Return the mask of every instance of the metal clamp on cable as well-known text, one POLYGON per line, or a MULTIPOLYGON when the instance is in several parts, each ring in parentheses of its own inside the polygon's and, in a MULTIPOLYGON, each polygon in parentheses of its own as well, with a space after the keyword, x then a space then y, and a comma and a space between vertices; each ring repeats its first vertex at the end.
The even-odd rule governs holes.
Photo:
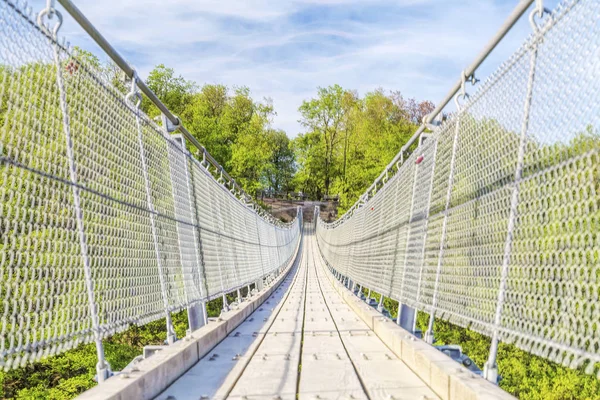
POLYGON ((397 161, 396 166, 397 171, 401 169, 400 168, 404 161, 404 149, 401 149, 400 159, 397 161))
POLYGON ((434 130, 441 125, 441 122, 433 119, 432 117, 431 119, 431 114, 429 114, 423 118, 423 126, 424 124, 426 128, 432 131, 434 130))
POLYGON ((173 123, 170 119, 163 114, 163 119, 164 127, 168 133, 170 133, 178 131, 181 127, 181 121, 179 117, 175 116, 177 123, 173 123))

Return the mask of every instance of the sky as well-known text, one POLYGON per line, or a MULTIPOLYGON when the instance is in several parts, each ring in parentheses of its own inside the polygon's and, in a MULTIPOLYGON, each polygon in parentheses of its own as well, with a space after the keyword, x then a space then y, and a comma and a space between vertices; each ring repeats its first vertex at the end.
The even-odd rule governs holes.
MULTIPOLYGON (((137 70, 142 79, 159 63, 174 68, 176 73, 200 84, 217 83, 229 86, 248 86, 255 100, 272 99, 277 114, 272 125, 293 137, 302 131, 297 110, 302 102, 316 95, 317 88, 337 84, 363 95, 378 88, 399 91, 406 97, 439 102, 498 29, 516 5, 519 0, 404 0, 390 1, 368 0, 133 0, 74 0, 77 6, 110 42, 137 70)), ((477 76, 483 80, 517 49, 531 31, 527 18, 522 19, 483 65, 477 76)), ((70 43, 91 51, 103 59, 102 52, 74 21, 65 14, 65 22, 60 32, 70 43)), ((35 0, 31 6, 41 8, 45 1, 35 0)), ((545 0, 547 7, 554 7, 558 0, 545 0)))

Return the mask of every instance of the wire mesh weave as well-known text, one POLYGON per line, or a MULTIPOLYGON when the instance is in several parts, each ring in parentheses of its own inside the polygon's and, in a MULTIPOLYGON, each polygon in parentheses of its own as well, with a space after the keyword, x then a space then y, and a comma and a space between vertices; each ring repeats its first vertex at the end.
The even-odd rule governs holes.
POLYGON ((550 15, 533 19, 534 35, 462 105, 461 109, 423 142, 376 194, 350 213, 334 224, 318 223, 317 236, 323 256, 333 267, 360 284, 405 303, 490 336, 496 333, 501 340, 514 343, 521 348, 573 368, 586 364, 588 374, 600 360, 600 47, 600 2, 593 0, 571 0, 562 2, 550 15))
POLYGON ((9 369, 124 329, 133 323, 142 324, 200 301, 205 301, 258 280, 285 265, 295 254, 300 234, 299 218, 290 224, 277 226, 267 221, 233 195, 208 169, 189 154, 184 145, 168 135, 149 118, 124 100, 124 95, 105 79, 97 67, 56 41, 48 29, 40 28, 22 6, 7 0, 0 1, 0 368, 9 369))

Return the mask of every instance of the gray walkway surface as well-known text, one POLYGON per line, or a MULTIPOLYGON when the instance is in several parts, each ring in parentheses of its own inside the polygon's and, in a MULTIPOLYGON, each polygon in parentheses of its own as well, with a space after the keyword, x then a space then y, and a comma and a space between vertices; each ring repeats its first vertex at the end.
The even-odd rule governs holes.
POLYGON ((220 344, 159 396, 158 400, 170 400, 227 399, 391 399, 434 399, 438 398, 358 317, 341 298, 333 287, 311 231, 306 231, 299 261, 275 293, 220 344))

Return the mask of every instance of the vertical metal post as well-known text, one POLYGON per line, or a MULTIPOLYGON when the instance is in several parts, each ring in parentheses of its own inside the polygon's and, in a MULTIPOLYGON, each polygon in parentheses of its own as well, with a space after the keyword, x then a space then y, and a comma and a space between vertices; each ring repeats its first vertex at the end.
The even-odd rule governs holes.
MULTIPOLYGON (((364 266, 365 262, 362 256, 364 255, 364 243, 361 239, 360 243, 360 247, 357 257, 355 254, 356 262, 358 263, 357 268, 357 275, 359 276, 364 280, 365 284, 369 284, 369 280, 367 278, 366 274, 363 273, 362 267, 364 266)), ((367 210, 363 211, 362 221, 359 233, 355 232, 356 236, 360 237, 361 234, 364 234, 365 230, 366 211, 367 210)), ((359 210, 363 208, 364 203, 359 206, 359 210)), ((355 244, 357 242, 355 238, 355 244)))
POLYGON ((433 328, 435 311, 437 304, 437 298, 439 286, 439 281, 443 259, 445 248, 445 243, 447 231, 448 210, 450 206, 454 177, 456 158, 456 154, 458 146, 458 139, 460 130, 461 110, 459 110, 458 113, 453 140, 452 152, 450 166, 444 214, 438 259, 432 304, 430 310, 430 316, 426 333, 424 338, 427 343, 433 343, 434 338, 433 333, 433 328))
MULTIPOLYGON (((251 232, 248 226, 248 221, 245 215, 243 219, 245 230, 245 232, 247 236, 246 238, 250 243, 251 239, 251 232)), ((252 274, 251 272, 250 274, 246 274, 248 275, 243 279, 247 279, 247 296, 245 297, 249 298, 251 296, 250 291, 250 283, 248 283, 251 278, 252 274)), ((246 253, 246 257, 250 260, 250 252, 249 247, 248 250, 244 253, 246 253)), ((243 296, 240 302, 244 300, 243 296)))
POLYGON ((73 203, 80 245, 80 249, 82 265, 84 271, 85 283, 88 300, 88 304, 91 320, 98 361, 96 367, 98 384, 104 382, 111 375, 110 368, 105 358, 100 328, 100 323, 97 306, 95 302, 94 287, 90 258, 88 250, 84 224, 84 219, 78 182, 77 169, 75 164, 73 143, 71 135, 70 124, 66 93, 62 72, 62 67, 60 61, 60 48, 56 41, 56 35, 59 25, 54 30, 53 38, 54 62, 55 60, 57 85, 59 90, 59 97, 66 151, 69 165, 69 172, 73 198, 73 203))
MULTIPOLYGON (((190 203, 193 208, 193 215, 195 223, 194 236, 195 248, 197 255, 199 274, 202 280, 200 293, 204 300, 198 305, 201 312, 200 319, 198 325, 190 324, 190 326, 196 326, 200 327, 208 323, 208 316, 206 306, 206 299, 208 296, 208 284, 206 276, 206 266, 204 256, 204 252, 202 240, 202 236, 200 222, 198 216, 198 208, 196 198, 194 174, 194 168, 185 171, 190 173, 187 181, 190 185, 189 191, 190 199, 190 203)), ((186 162, 186 168, 188 168, 188 164, 186 162)))
POLYGON ((227 293, 223 292, 222 297, 222 304, 223 302, 222 312, 226 312, 229 311, 229 306, 228 302, 227 297, 226 298, 227 293))
MULTIPOLYGON (((352 231, 350 232, 348 245, 350 248, 348 252, 346 271, 349 275, 354 274, 354 279, 358 278, 355 273, 354 262, 356 252, 357 245, 355 240, 356 236, 357 227, 356 218, 352 222, 352 231)), ((344 223, 350 223, 349 221, 344 223)))
POLYGON ((501 319, 504 302, 511 256, 513 236, 518 212, 517 207, 518 207, 520 183, 522 176, 530 117, 530 110, 531 106, 539 42, 542 36, 540 35, 532 42, 531 51, 530 68, 529 72, 527 92, 524 107, 524 114, 520 138, 516 169, 515 170, 513 187, 511 197, 511 203, 508 222, 501 273, 500 287, 498 292, 497 305, 495 314, 491 345, 488 360, 484 367, 484 377, 488 380, 496 383, 498 375, 497 359, 497 355, 499 340, 499 331, 501 324, 501 319))
MULTIPOLYGON (((234 286, 237 286, 243 283, 243 278, 240 278, 241 272, 239 269, 240 268, 240 264, 238 252, 235 245, 230 242, 230 248, 233 255, 233 270, 235 282, 234 286)), ((226 201, 226 207, 225 214, 227 215, 229 223, 233 225, 231 209, 226 201)), ((223 226, 225 230, 225 220, 223 220, 223 226)))
POLYGON ((274 228, 276 243, 277 254, 278 264, 277 268, 281 267, 283 264, 283 262, 281 256, 281 244, 279 239, 280 239, 278 230, 280 229, 276 226, 274 226, 274 228))
MULTIPOLYGON (((397 323, 402 325, 402 314, 404 309, 408 309, 413 308, 402 304, 405 281, 408 259, 408 254, 410 246, 411 232, 411 225, 413 217, 414 209, 414 203, 417 185, 417 177, 419 172, 419 168, 420 164, 416 164, 414 173, 413 178, 412 192, 411 203, 409 213, 408 224, 407 228, 408 230, 407 234, 405 250, 404 265, 401 282, 400 291, 398 299, 399 302, 398 311, 397 323)), ((407 326, 402 327, 408 330, 410 329, 407 326)))
MULTIPOLYGON (((200 222, 198 219, 198 210, 196 206, 196 196, 194 192, 195 188, 193 183, 194 177, 193 170, 190 170, 188 163, 186 159, 185 168, 185 180, 187 187, 191 213, 194 225, 194 250, 196 253, 196 261, 198 268, 198 275, 200 280, 200 294, 202 301, 188 308, 188 317, 190 333, 202 327, 208 323, 208 312, 206 309, 206 297, 208 297, 208 287, 206 281, 206 270, 204 262, 204 251, 202 247, 202 236, 200 230, 200 222)), ((183 149, 185 150, 185 141, 182 135, 181 137, 183 149)))
POLYGON ((159 277, 167 328, 167 341, 170 345, 175 342, 176 338, 169 309, 169 303, 167 293, 167 287, 159 245, 155 219, 155 211, 153 206, 150 183, 148 173, 147 163, 144 149, 142 128, 140 118, 140 111, 139 107, 141 103, 141 96, 137 91, 137 76, 135 73, 132 82, 132 90, 127 96, 126 100, 129 104, 129 97, 134 96, 140 96, 137 105, 131 107, 135 109, 136 124, 138 132, 138 140, 143 176, 145 184, 146 197, 149 217, 150 219, 153 242, 159 277))
MULTIPOLYGON (((222 265, 219 253, 222 248, 222 242, 221 238, 220 229, 217 224, 213 223, 213 228, 217 236, 218 243, 219 245, 216 251, 219 275, 220 284, 221 288, 223 305, 222 311, 228 311, 227 301, 226 296, 225 287, 222 274, 222 265)), ((219 217, 220 213, 220 206, 214 198, 214 191, 210 191, 210 200, 212 204, 212 209, 216 212, 219 217)))
MULTIPOLYGON (((378 209, 379 215, 377 222, 378 227, 376 236, 374 240, 375 242, 379 241, 379 240, 383 226, 382 220, 384 216, 383 207, 384 199, 382 199, 381 203, 381 209, 378 209)), ((380 275, 379 276, 379 282, 374 281, 375 288, 379 291, 383 298, 383 289, 385 277, 385 264, 381 263, 380 265, 382 266, 380 275), (379 288, 377 288, 378 282, 379 284, 379 288)), ((387 191, 382 194, 384 197, 388 195, 387 191)), ((371 251, 372 245, 370 247, 369 254, 371 251)), ((374 263, 375 266, 379 263, 374 263)), ((391 290, 388 292, 391 293, 391 290)))
POLYGON ((256 227, 257 231, 258 247, 259 257, 260 255, 262 274, 260 280, 260 286, 258 281, 257 280, 256 286, 256 290, 259 291, 263 289, 262 280, 264 279, 265 273, 264 265, 264 261, 262 253, 262 246, 260 232, 259 223, 260 225, 260 219, 257 212, 256 214, 255 212, 256 227))
POLYGON ((371 294, 371 290, 369 287, 368 292, 368 293, 365 300, 368 304, 370 304, 371 294))
MULTIPOLYGON (((424 231, 423 244, 421 254, 421 264, 419 272, 419 277, 416 294, 416 302, 418 307, 421 287, 422 282, 422 278, 425 261, 425 255, 427 243, 428 235, 429 213, 433 188, 434 179, 436 162, 437 156, 437 151, 438 137, 434 137, 433 140, 435 140, 433 149, 432 153, 433 155, 432 166, 428 197, 426 209, 426 218, 424 226, 424 231)), ((416 322, 418 313, 415 311, 413 319, 412 328, 412 332, 414 333, 416 329, 416 322)))
MULTIPOLYGON (((400 224, 396 230, 394 241, 392 262, 391 265, 392 268, 390 280, 390 292, 393 298, 394 295, 393 290, 393 286, 396 273, 396 266, 398 250, 398 245, 399 235, 401 227, 400 224)), ((398 192, 400 188, 400 185, 398 185, 394 197, 394 206, 392 215, 397 215, 398 197, 398 192)), ((398 295, 398 317, 400 313, 401 300, 398 295)), ((401 319, 397 318, 396 322, 399 324, 401 319)), ((398 164, 397 168, 400 169, 400 164, 398 164)))
MULTIPOLYGON (((233 256, 232 260, 233 284, 229 280, 227 290, 233 290, 233 287, 237 286, 240 282, 238 274, 238 260, 237 253, 235 247, 229 242, 229 246, 230 251, 233 256)), ((229 222, 231 222, 231 215, 227 200, 223 203, 225 210, 221 209, 221 205, 219 202, 218 214, 222 229, 225 233, 226 230, 225 225, 225 219, 222 215, 226 215, 229 222)), ((223 311, 229 311, 230 309, 229 305, 227 301, 226 295, 224 292, 223 301, 223 311)), ((225 183, 220 182, 223 187, 225 187, 225 183)), ((221 167, 221 173, 223 170, 221 167)), ((224 195, 228 197, 228 194, 224 195)))
MULTIPOLYGON (((197 217, 197 210, 195 206, 195 195, 192 193, 193 189, 193 177, 189 170, 185 138, 181 135, 174 135, 171 137, 181 145, 183 160, 183 169, 190 212, 194 245, 195 259, 199 280, 203 280, 200 284, 199 291, 202 299, 206 298, 205 287, 205 277, 203 273, 203 252, 201 246, 198 229, 199 225, 197 217)), ((200 301, 202 302, 189 304, 187 308, 188 322, 188 334, 204 326, 207 322, 207 318, 206 301, 200 301)), ((169 134, 169 121, 163 113, 162 115, 162 125, 166 133, 169 134)), ((180 222, 177 220, 177 232, 181 259, 183 268, 183 256, 179 230, 180 222)), ((170 163, 171 171, 171 175, 174 176, 182 171, 175 171, 170 163)), ((174 200, 176 202, 175 186, 172 185, 174 200)), ((177 218, 177 210, 175 214, 177 218)))
POLYGON ((383 310, 383 303, 384 297, 382 293, 380 296, 379 302, 377 307, 377 311, 381 313, 383 310))

